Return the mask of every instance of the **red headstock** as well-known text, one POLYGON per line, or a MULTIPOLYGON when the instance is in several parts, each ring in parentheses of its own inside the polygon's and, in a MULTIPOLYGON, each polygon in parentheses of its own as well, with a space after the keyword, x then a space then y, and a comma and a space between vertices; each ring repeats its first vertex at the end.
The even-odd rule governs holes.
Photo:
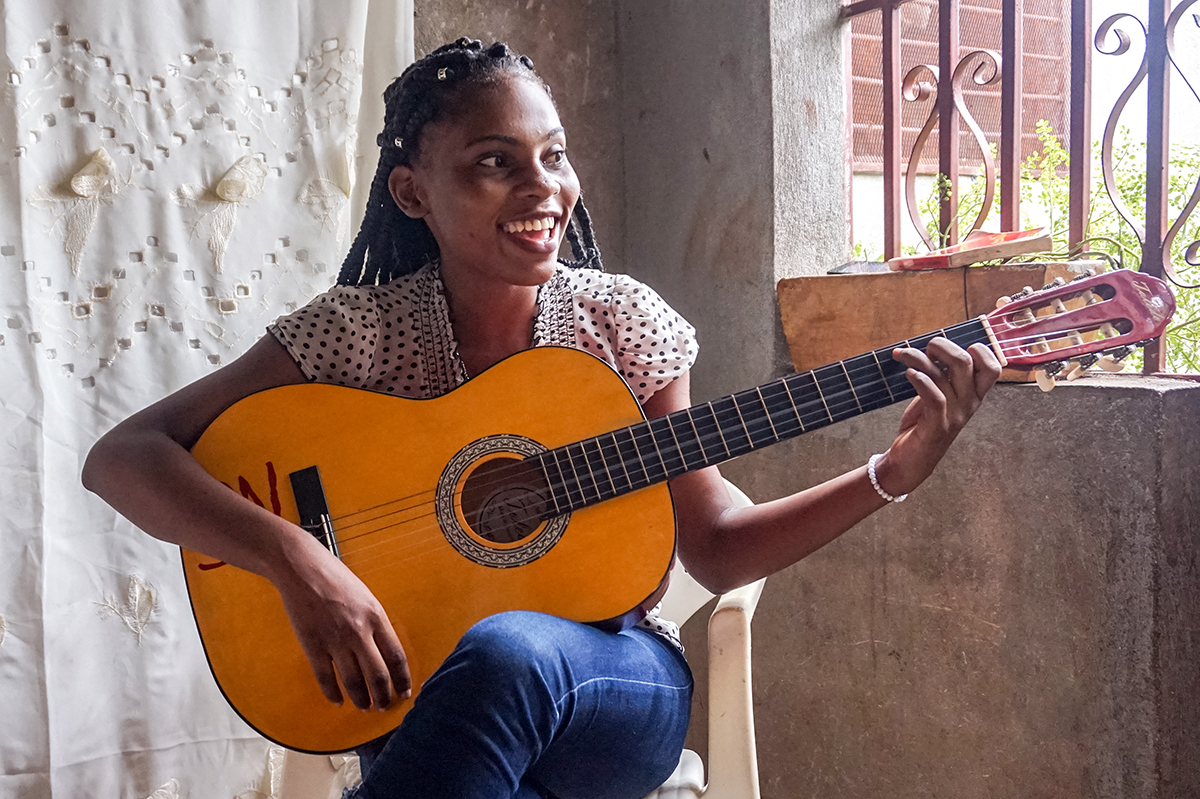
POLYGON ((1028 368, 1042 364, 1077 359, 1090 353, 1127 353, 1127 347, 1162 335, 1175 309, 1175 300, 1167 284, 1149 275, 1129 270, 1116 271, 1080 278, 1068 283, 1052 284, 1038 291, 1028 289, 1012 298, 1001 298, 997 308, 986 319, 1010 367, 1028 368))

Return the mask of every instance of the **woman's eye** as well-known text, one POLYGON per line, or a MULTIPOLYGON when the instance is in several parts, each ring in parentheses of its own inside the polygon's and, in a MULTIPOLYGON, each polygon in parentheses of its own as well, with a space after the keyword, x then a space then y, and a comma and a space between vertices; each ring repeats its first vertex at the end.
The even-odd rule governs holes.
POLYGON ((502 156, 498 155, 490 155, 480 160, 478 164, 485 166, 498 168, 504 166, 504 160, 502 156))
POLYGON ((560 165, 566 161, 566 154, 565 150, 558 150, 550 152, 546 157, 546 162, 552 165, 560 165))

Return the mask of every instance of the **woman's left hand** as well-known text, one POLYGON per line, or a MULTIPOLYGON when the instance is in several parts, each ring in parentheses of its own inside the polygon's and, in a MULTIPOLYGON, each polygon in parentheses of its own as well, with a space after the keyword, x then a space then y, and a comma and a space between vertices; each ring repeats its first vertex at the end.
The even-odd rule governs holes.
POLYGON ((1001 367, 992 350, 983 344, 975 344, 965 350, 947 339, 939 337, 931 341, 924 352, 914 348, 899 348, 893 351, 893 357, 908 367, 907 377, 919 396, 909 404, 902 417, 898 436, 876 467, 880 486, 893 495, 905 494, 914 489, 930 475, 962 428, 975 412, 1000 375, 1001 367))

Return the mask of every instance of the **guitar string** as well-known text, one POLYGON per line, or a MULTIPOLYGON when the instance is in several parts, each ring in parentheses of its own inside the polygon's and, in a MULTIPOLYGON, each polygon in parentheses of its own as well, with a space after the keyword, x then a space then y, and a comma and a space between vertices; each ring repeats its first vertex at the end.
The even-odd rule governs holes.
MULTIPOLYGON (((852 410, 855 405, 861 407, 861 402, 865 396, 868 405, 884 398, 882 393, 876 390, 869 394, 859 394, 855 392, 853 385, 848 384, 848 388, 837 392, 831 392, 823 396, 827 403, 832 399, 835 405, 830 407, 830 412, 835 416, 846 410, 852 410), (849 403, 841 404, 849 396, 853 398, 853 405, 849 403)), ((788 408, 783 408, 775 412, 768 411, 765 415, 761 414, 752 418, 753 431, 748 431, 749 435, 747 442, 751 445, 751 449, 755 449, 761 446, 754 443, 754 439, 766 436, 768 427, 772 428, 770 437, 773 443, 777 438, 774 434, 774 424, 777 415, 781 413, 786 416, 790 416, 788 408)), ((382 520, 386 518, 408 510, 423 510, 431 506, 431 502, 427 500, 418 503, 367 519, 341 526, 338 531, 343 533, 351 529, 382 520)), ((363 532, 356 535, 338 539, 342 543, 354 540, 361 537, 397 527, 408 525, 427 517, 434 515, 434 511, 429 511, 363 532)), ((483 484, 481 490, 485 491, 489 489, 506 483, 505 472, 519 467, 520 464, 515 464, 511 467, 504 467, 498 470, 488 482, 483 484)), ((555 481, 551 480, 547 486, 552 492, 560 492, 571 503, 570 481, 564 477, 563 481, 555 481)), ((700 436, 695 439, 700 447, 701 455, 706 451, 707 445, 716 443, 718 438, 722 437, 719 429, 715 435, 700 436)), ((801 416, 806 412, 817 412, 820 399, 806 401, 795 407, 796 413, 801 416)), ((652 483, 659 481, 650 477, 646 469, 635 465, 633 461, 628 459, 617 450, 622 467, 627 471, 633 465, 635 473, 639 468, 652 483)), ((581 479, 575 479, 574 484, 577 493, 584 501, 588 502, 586 486, 581 479)), ((597 496, 596 502, 604 499, 605 489, 600 488, 600 484, 593 475, 592 490, 597 496)), ((867 365, 860 368, 855 368, 852 372, 861 377, 864 373, 878 371, 879 366, 867 365)), ((580 453, 585 463, 590 463, 588 453, 582 447, 582 442, 573 442, 571 446, 580 444, 580 453)), ((410 496, 403 499, 410 499, 435 493, 436 489, 430 489, 410 496)), ((579 455, 573 455, 567 450, 566 457, 573 463, 578 463, 579 455)), ((528 515, 518 521, 527 522, 541 515, 539 511, 536 515, 528 515)), ((626 479, 627 491, 638 490, 633 485, 633 481, 626 479)), ((682 456, 682 448, 677 448, 681 462, 686 466, 686 461, 682 456)), ((338 518, 344 519, 366 511, 358 511, 338 518)), ((379 508, 402 500, 394 500, 390 503, 384 503, 374 508, 379 508)), ((657 446, 657 441, 653 439, 654 431, 650 429, 650 435, 653 443, 657 446)), ((900 377, 904 373, 894 373, 893 378, 900 377)), ((785 418, 781 423, 786 425, 789 421, 785 418)), ((714 411, 714 420, 720 423, 714 411)), ((891 394, 885 383, 884 390, 891 394)), ((457 498, 462 492, 456 492, 457 498)), ((604 457, 603 449, 600 456, 604 457)), ((814 375, 814 382, 818 376, 814 375)), ((412 531, 415 533, 423 531, 412 531)), ((736 411, 736 401, 734 405, 736 411)))

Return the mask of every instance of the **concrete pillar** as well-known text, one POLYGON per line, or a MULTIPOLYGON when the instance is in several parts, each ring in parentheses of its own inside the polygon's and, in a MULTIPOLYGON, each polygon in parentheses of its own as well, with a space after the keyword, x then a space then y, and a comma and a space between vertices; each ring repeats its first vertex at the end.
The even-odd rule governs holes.
POLYGON ((706 399, 762 382, 787 369, 786 349, 779 326, 773 286, 781 277, 821 273, 843 261, 847 248, 842 51, 845 28, 837 22, 839 3, 829 0, 816 3, 722 0, 650 3, 619 1, 618 34, 623 79, 627 269, 659 288, 700 330, 701 359, 693 373, 694 394, 706 399))

